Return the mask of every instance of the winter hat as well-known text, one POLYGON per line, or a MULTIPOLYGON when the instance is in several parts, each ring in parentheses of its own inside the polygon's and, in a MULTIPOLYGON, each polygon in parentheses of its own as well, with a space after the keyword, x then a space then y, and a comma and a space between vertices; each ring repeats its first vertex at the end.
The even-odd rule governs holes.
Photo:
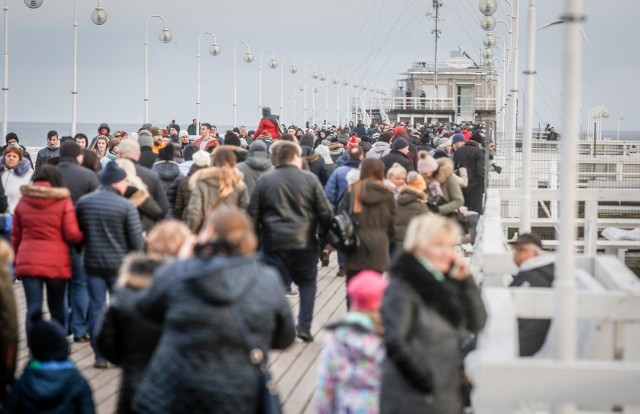
POLYGON ((69 141, 63 143, 60 147, 60 157, 64 157, 75 158, 82 154, 82 150, 80 146, 74 141, 69 141))
POLYGON ((316 137, 314 136, 316 135, 311 132, 307 132, 300 137, 299 144, 302 146, 306 146, 313 147, 315 142, 316 137))
POLYGON ((169 129, 174 128, 179 134, 180 130, 180 126, 176 124, 171 124, 170 126, 169 124, 169 129))
POLYGON ((151 133, 147 130, 143 130, 139 132, 138 137, 138 142, 141 148, 144 147, 153 147, 153 139, 151 133))
POLYGON ((17 142, 19 142, 19 139, 16 133, 12 132, 10 132, 6 135, 6 139, 5 142, 7 142, 10 140, 14 140, 17 142))
POLYGON ((457 143, 464 142, 466 141, 465 137, 461 133, 457 133, 453 135, 451 139, 453 145, 457 143))
POLYGON ((109 162, 106 166, 103 171, 99 175, 100 183, 105 186, 108 186, 119 182, 127 178, 126 172, 114 162, 109 162))
POLYGON ((18 156, 20 161, 21 160, 23 159, 23 152, 19 145, 17 144, 9 144, 4 152, 5 155, 9 153, 16 153, 18 156))
POLYGON ((268 152, 268 149, 266 144, 262 141, 255 141, 250 144, 248 152, 251 154, 255 152, 268 152))
POLYGON ((406 130, 404 126, 400 125, 397 126, 392 129, 392 136, 395 137, 400 133, 405 133, 406 135, 406 130))
POLYGON ((228 145, 234 146, 241 147, 241 142, 238 136, 237 136, 231 131, 227 131, 226 135, 225 133, 224 144, 226 146, 230 146, 228 145))
POLYGON ((360 272, 349 281, 347 288, 347 293, 351 301, 351 305, 354 310, 373 311, 380 310, 381 305, 384 292, 388 284, 383 278, 381 274, 377 272, 369 270, 365 270, 360 272))
POLYGON ((211 154, 203 150, 199 150, 193 154, 192 159, 195 165, 199 166, 200 167, 207 167, 211 165, 211 154))
POLYGON ((174 151, 174 147, 171 145, 167 145, 159 150, 157 159, 160 161, 173 161, 175 156, 174 151))
POLYGON ((28 345, 31 351, 33 358, 41 362, 50 361, 63 361, 67 359, 69 355, 69 344, 66 338, 64 328, 55 320, 46 321, 42 319, 42 315, 39 314, 31 317, 31 328, 28 335, 28 345))
POLYGON ((482 145, 484 144, 484 136, 483 134, 479 132, 474 132, 469 140, 474 141, 482 145))
POLYGON ((417 163, 417 171, 421 174, 426 174, 431 173, 437 170, 438 166, 437 161, 425 151, 419 151, 419 159, 417 163))
POLYGON ((427 187, 425 182, 423 178, 419 173, 415 171, 410 171, 412 172, 409 172, 406 178, 407 186, 421 191, 425 191, 427 187))
POLYGON ((152 124, 150 123, 144 123, 141 128, 142 129, 146 130, 150 130, 152 128, 152 124))
POLYGON ((443 150, 447 147, 448 147, 452 146, 452 142, 450 139, 446 138, 440 138, 437 142, 437 148, 441 150, 443 150))
POLYGON ((179 137, 189 136, 188 132, 185 130, 181 130, 179 133, 179 137))
POLYGON ((402 149, 407 148, 409 145, 406 139, 402 138, 395 138, 392 145, 392 150, 394 150, 398 151, 402 149))
POLYGON ((193 154, 198 151, 198 147, 195 146, 191 144, 185 147, 182 152, 183 153, 183 157, 185 161, 192 161, 193 159, 193 154))
POLYGON ((330 151, 328 147, 324 145, 320 145, 315 149, 315 153, 321 156, 326 164, 334 164, 333 160, 330 155, 330 151))
POLYGON ((348 149, 359 146, 358 145, 358 140, 356 136, 354 135, 355 136, 351 136, 348 141, 347 148, 348 149))

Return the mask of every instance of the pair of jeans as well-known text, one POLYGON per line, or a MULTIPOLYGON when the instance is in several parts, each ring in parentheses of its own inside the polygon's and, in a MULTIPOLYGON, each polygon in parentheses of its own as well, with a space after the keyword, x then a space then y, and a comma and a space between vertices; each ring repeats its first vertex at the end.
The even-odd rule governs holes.
POLYGON ((97 334, 96 330, 98 321, 105 310, 107 295, 112 289, 117 278, 117 275, 108 276, 88 275, 87 282, 89 300, 88 321, 88 326, 91 339, 91 345, 94 351, 96 361, 104 359, 99 352, 97 348, 97 334))
POLYGON ((311 329, 317 286, 317 268, 319 257, 319 253, 317 249, 309 250, 285 250, 281 251, 265 252, 263 257, 266 264, 277 269, 282 278, 284 284, 289 278, 298 286, 300 301, 297 328, 298 332, 311 333, 311 329))
POLYGON ((66 330, 66 312, 65 302, 67 279, 56 279, 40 277, 22 276, 22 280, 26 301, 26 333, 29 334, 31 325, 31 316, 38 314, 42 314, 44 291, 46 285, 47 297, 47 303, 52 319, 57 321, 66 330))
POLYGON ((89 333, 88 322, 88 315, 89 301, 87 276, 84 267, 82 254, 76 251, 75 247, 70 247, 71 262, 72 270, 72 277, 70 282, 71 300, 70 330, 75 338, 81 338, 89 333))

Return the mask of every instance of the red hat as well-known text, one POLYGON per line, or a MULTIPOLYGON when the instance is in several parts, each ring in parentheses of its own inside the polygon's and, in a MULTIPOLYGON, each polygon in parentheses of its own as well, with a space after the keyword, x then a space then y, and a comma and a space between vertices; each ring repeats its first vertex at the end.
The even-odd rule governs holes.
POLYGON ((383 278, 381 274, 377 272, 369 270, 365 270, 360 272, 349 281, 347 288, 347 293, 351 301, 351 305, 354 310, 380 310, 384 291, 388 284, 383 278))
POLYGON ((400 125, 397 126, 392 129, 392 134, 394 138, 395 136, 396 138, 397 134, 404 132, 406 135, 406 130, 404 126, 400 125))
POLYGON ((359 146, 358 145, 358 139, 355 135, 350 137, 347 145, 347 149, 348 149, 359 146))

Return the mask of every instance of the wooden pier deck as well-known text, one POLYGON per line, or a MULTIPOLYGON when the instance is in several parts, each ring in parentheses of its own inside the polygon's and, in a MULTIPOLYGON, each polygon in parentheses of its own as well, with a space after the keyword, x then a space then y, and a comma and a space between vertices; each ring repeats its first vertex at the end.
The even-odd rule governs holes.
MULTIPOLYGON (((337 260, 333 253, 330 265, 324 268, 319 268, 317 293, 315 305, 312 332, 315 338, 314 342, 306 344, 298 339, 285 351, 274 352, 270 353, 270 364, 272 373, 276 380, 283 405, 284 412, 288 414, 311 413, 316 374, 317 361, 321 349, 323 326, 328 322, 342 317, 346 312, 344 278, 335 276, 337 271, 337 260)), ((115 412, 117 401, 120 378, 120 369, 112 368, 101 370, 93 369, 94 356, 90 345, 73 343, 71 347, 71 358, 92 386, 94 401, 98 414, 110 414, 115 412)), ((28 352, 26 338, 24 333, 25 305, 24 292, 21 283, 17 282, 14 286, 19 315, 20 336, 18 370, 22 371, 28 360, 28 352)), ((298 296, 289 299, 293 314, 297 316, 298 306, 298 296)))

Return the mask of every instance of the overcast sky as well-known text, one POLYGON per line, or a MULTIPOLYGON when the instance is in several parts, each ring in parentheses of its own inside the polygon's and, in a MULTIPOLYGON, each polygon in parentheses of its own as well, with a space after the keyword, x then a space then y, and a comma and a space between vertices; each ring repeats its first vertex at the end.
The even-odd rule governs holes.
MULTIPOLYGON (((164 15, 173 34, 173 41, 167 45, 157 40, 162 24, 159 20, 151 21, 149 29, 150 120, 163 126, 173 117, 183 126, 196 116, 196 52, 198 35, 206 30, 215 33, 222 50, 218 57, 209 56, 207 50, 212 38, 203 37, 201 120, 226 125, 233 123, 233 45, 239 41, 247 41, 256 59, 250 65, 242 61, 243 47, 238 48, 238 122, 253 127, 258 121, 258 64, 260 50, 271 48, 280 62, 284 55, 292 55, 299 69, 295 76, 285 72, 285 122, 292 117, 293 81, 302 82, 304 65, 311 63, 391 90, 399 76, 414 61, 422 59, 433 62, 432 20, 425 18, 425 12, 432 11, 432 2, 427 0, 318 0, 224 1, 184 0, 104 0, 103 5, 108 14, 108 22, 100 27, 92 24, 89 17, 98 0, 82 0, 79 9, 79 111, 79 122, 141 123, 144 116, 144 50, 145 20, 152 14, 164 15)), ((41 9, 28 9, 21 0, 10 0, 9 25, 10 121, 68 122, 71 117, 73 0, 45 0, 41 9)), ((634 0, 619 0, 614 2, 586 1, 587 19, 584 29, 592 45, 584 47, 583 66, 582 124, 586 127, 587 109, 605 104, 611 114, 603 129, 615 129, 619 111, 625 111, 621 130, 640 130, 640 81, 640 55, 638 51, 640 3, 634 0)), ((562 89, 562 26, 555 26, 539 32, 534 126, 544 121, 561 127, 562 89)), ((441 13, 444 17, 439 60, 446 61, 450 51, 462 47, 478 60, 484 32, 478 27, 481 17, 475 0, 444 0, 441 13)), ((279 112, 279 71, 268 69, 269 53, 264 53, 263 104, 279 112)), ((538 1, 538 26, 557 19, 563 12, 562 1, 538 1)), ((527 1, 521 0, 520 72, 525 60, 527 1)), ((317 121, 324 119, 324 84, 318 83, 320 89, 316 100, 317 121)), ((329 84, 329 120, 334 120, 336 98, 334 84, 329 84)), ((507 2, 499 0, 498 18, 504 19, 508 9, 507 2)), ((302 94, 298 91, 298 124, 302 121, 302 94)), ((340 102, 344 109, 345 91, 340 87, 340 102)), ((504 25, 495 32, 506 37, 504 25)), ((311 89, 309 85, 308 109, 310 117, 311 89)))

